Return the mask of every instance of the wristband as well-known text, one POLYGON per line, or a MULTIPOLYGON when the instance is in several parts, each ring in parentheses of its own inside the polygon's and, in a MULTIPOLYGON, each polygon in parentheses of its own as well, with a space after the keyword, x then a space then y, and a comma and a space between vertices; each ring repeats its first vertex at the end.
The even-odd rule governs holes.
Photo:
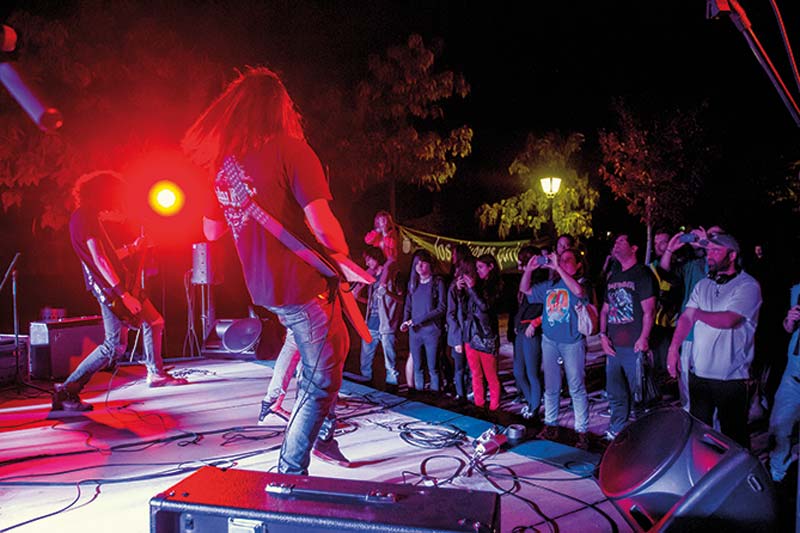
POLYGON ((115 298, 117 298, 121 299, 126 291, 124 287, 123 288, 122 283, 119 283, 112 287, 111 287, 110 291, 115 298))

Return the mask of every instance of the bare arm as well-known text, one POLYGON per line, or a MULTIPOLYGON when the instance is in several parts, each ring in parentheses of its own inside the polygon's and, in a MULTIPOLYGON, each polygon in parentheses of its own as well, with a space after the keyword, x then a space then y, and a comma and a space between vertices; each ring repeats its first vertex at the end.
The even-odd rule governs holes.
POLYGON ((676 328, 670 345, 670 349, 674 349, 676 352, 688 335, 691 330, 694 323, 694 313, 698 310, 695 308, 687 307, 680 316, 676 324, 676 328))
POLYGON ((695 321, 703 322, 712 327, 719 329, 734 329, 744 322, 744 317, 732 311, 718 311, 714 312, 697 309, 694 317, 695 321))
POLYGON ((94 238, 90 237, 86 242, 89 251, 96 267, 108 284, 112 287, 118 285, 121 281, 121 279, 115 270, 102 245, 94 238))
POLYGON ((608 327, 608 316, 609 310, 607 302, 604 302, 600 312, 600 336, 603 352, 614 357, 616 352, 611 341, 607 335, 608 327))
POLYGON ((578 298, 583 298, 586 296, 586 292, 584 286, 582 285, 569 274, 559 267, 558 266, 555 270, 559 273, 562 279, 569 290, 571 292, 578 298))
POLYGON ((533 256, 528 262, 523 271, 523 274, 520 283, 519 291, 526 295, 530 295, 531 293, 532 285, 531 280, 533 271, 537 269, 540 266, 536 262, 538 256, 533 256))
POLYGON ((639 338, 636 342, 634 347, 636 351, 643 352, 649 350, 649 336, 654 323, 655 305, 656 299, 654 296, 641 301, 643 311, 642 326, 642 330, 639 338))
POLYGON ((303 208, 306 218, 313 233, 320 243, 332 250, 346 255, 349 254, 349 249, 340 223, 331 210, 328 201, 324 199, 316 199, 303 208))

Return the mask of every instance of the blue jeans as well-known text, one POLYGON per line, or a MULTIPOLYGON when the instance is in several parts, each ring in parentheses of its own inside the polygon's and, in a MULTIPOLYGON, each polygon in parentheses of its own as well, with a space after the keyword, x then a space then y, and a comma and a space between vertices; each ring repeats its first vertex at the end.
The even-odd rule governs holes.
POLYGON ((275 362, 272 377, 268 386, 267 393, 264 398, 265 402, 276 404, 275 407, 280 407, 285 396, 290 382, 294 374, 300 359, 300 354, 292 332, 291 330, 287 330, 285 339, 282 347, 275 362))
POLYGON ((557 424, 558 413, 560 405, 560 392, 562 379, 557 357, 561 356, 573 405, 575 420, 575 431, 579 433, 586 433, 588 425, 588 400, 585 385, 585 343, 583 339, 574 343, 561 343, 553 341, 543 335, 542 342, 542 353, 545 389, 545 424, 553 426, 557 424))
POLYGON ((454 365, 454 384, 457 396, 461 398, 466 398, 468 378, 467 372, 468 367, 463 343, 461 346, 461 354, 456 351, 455 347, 451 347, 451 355, 454 365))
POLYGON ((540 406, 542 394, 539 374, 541 365, 542 347, 542 339, 540 334, 528 339, 523 332, 518 332, 515 338, 514 347, 513 373, 518 390, 522 393, 531 410, 536 411, 540 406))
POLYGON ((279 473, 306 475, 310 461, 310 453, 315 440, 332 440, 335 426, 335 412, 336 400, 342 381, 342 371, 349 344, 349 336, 344 324, 339 302, 332 304, 323 299, 315 298, 306 303, 269 308, 292 333, 300 353, 302 368, 297 397, 286 431, 278 462, 279 473))
POLYGON ((770 433, 775 437, 775 447, 770 453, 770 468, 772 479, 777 482, 783 479, 792 461, 791 448, 791 437, 794 426, 800 419, 800 383, 793 378, 793 374, 798 371, 790 362, 785 370, 774 399, 773 410, 770 419, 770 433))
MULTIPOLYGON (((125 355, 118 350, 121 333, 127 330, 122 321, 104 304, 99 304, 104 328, 104 341, 93 350, 79 365, 65 381, 64 384, 78 384, 78 393, 89 381, 96 372, 108 366, 125 355)), ((161 356, 161 338, 164 323, 163 319, 148 299, 142 302, 142 335, 145 358, 144 363, 147 369, 148 374, 159 374, 163 372, 163 362, 161 356)))
POLYGON ((426 362, 428 371, 430 376, 430 389, 433 391, 439 391, 439 378, 437 368, 437 357, 439 340, 441 336, 441 332, 437 330, 429 330, 421 332, 416 332, 412 329, 409 333, 409 352, 413 354, 414 368, 414 383, 417 390, 424 390, 424 380, 423 361, 426 362), (425 358, 423 360, 423 346, 425 358))
POLYGON ((394 332, 380 334, 378 331, 370 330, 373 339, 371 343, 362 340, 360 360, 360 367, 361 375, 370 380, 373 375, 372 365, 379 341, 383 349, 384 361, 386 372, 386 383, 396 385, 398 382, 399 373, 396 367, 396 336, 394 332))
POLYGON ((639 385, 636 380, 636 360, 638 355, 632 347, 616 347, 616 356, 606 355, 606 389, 609 397, 610 417, 610 424, 609 429, 614 433, 619 433, 628 421, 633 395, 639 385))

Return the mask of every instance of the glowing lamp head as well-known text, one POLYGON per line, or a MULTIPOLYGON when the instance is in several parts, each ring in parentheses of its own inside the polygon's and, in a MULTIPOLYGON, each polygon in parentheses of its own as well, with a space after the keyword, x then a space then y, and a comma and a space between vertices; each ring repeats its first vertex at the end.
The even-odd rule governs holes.
POLYGON ((560 188, 561 183, 561 179, 556 177, 544 177, 540 179, 541 186, 544 192, 547 197, 550 198, 554 197, 558 192, 560 188))
POLYGON ((161 180, 153 185, 150 189, 149 194, 149 203, 152 209, 157 213, 163 216, 172 216, 180 212, 184 204, 185 197, 181 188, 173 182, 166 180, 161 180))

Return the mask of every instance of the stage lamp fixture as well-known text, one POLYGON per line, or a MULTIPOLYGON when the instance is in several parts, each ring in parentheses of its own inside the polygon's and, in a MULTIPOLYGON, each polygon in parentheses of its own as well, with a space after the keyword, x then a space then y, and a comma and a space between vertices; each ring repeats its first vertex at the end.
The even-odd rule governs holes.
POLYGON ((560 188, 562 179, 555 177, 542 177, 540 181, 542 188, 545 194, 548 198, 553 198, 558 192, 560 188))
POLYGON ((161 180, 156 183, 150 188, 149 195, 149 203, 152 209, 157 213, 163 216, 173 216, 180 212, 184 204, 185 196, 181 188, 173 182, 168 180, 161 180))

